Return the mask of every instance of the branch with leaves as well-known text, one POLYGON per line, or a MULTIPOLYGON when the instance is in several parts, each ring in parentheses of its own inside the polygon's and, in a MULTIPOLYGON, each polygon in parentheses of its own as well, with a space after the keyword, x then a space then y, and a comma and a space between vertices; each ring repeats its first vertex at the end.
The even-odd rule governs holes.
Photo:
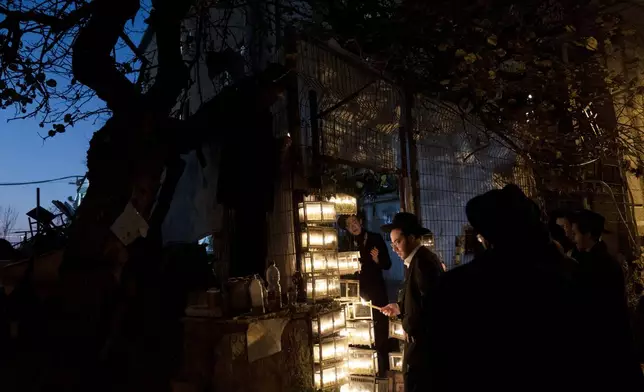
POLYGON ((420 0, 359 2, 352 1, 328 3, 309 0, 323 12, 323 23, 311 23, 307 27, 317 35, 333 37, 344 46, 374 66, 390 72, 408 89, 429 99, 450 102, 464 117, 475 118, 481 137, 493 139, 518 153, 537 166, 573 167, 604 158, 614 159, 617 151, 638 158, 637 166, 642 168, 641 145, 625 141, 638 139, 644 130, 640 126, 627 128, 615 120, 621 100, 615 100, 618 93, 641 91, 642 82, 608 65, 623 55, 625 46, 642 44, 637 28, 623 16, 638 5, 618 0, 596 2, 565 0, 510 2, 498 0, 479 0, 433 1, 430 6, 420 0))

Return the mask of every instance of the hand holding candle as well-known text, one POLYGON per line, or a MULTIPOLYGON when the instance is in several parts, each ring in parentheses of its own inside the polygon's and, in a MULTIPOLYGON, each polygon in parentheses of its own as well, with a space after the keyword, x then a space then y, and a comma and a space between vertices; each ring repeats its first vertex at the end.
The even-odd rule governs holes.
POLYGON ((372 305, 371 301, 367 301, 363 298, 361 298, 361 301, 362 305, 367 306, 373 309, 375 309, 381 311, 382 311, 382 307, 377 307, 379 306, 372 305))
POLYGON ((399 316, 401 314, 399 306, 397 303, 393 303, 385 306, 380 309, 382 313, 389 317, 395 316, 399 316))

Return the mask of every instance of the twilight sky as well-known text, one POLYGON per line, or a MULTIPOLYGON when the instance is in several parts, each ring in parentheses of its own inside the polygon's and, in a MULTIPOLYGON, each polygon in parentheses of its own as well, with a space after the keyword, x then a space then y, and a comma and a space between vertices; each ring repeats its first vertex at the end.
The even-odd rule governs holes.
MULTIPOLYGON (((84 162, 90 138, 98 126, 90 123, 80 123, 63 134, 43 141, 37 133, 43 131, 35 120, 22 120, 6 123, 13 111, 0 111, 0 183, 7 183, 36 181, 73 175, 83 175, 86 170, 84 162)), ((41 204, 48 209, 53 199, 64 200, 69 196, 75 195, 76 186, 68 184, 74 180, 67 180, 47 184, 16 186, 0 186, 0 207, 13 206, 20 214, 15 230, 24 230, 28 228, 28 221, 24 214, 36 206, 36 188, 41 187, 41 204)))
MULTIPOLYGON (((86 154, 93 132, 99 129, 102 123, 82 122, 76 123, 74 127, 68 127, 66 133, 57 135, 43 142, 38 133, 46 135, 48 128, 39 128, 37 119, 6 122, 14 115, 14 110, 12 108, 0 111, 0 184, 7 183, 38 181, 68 176, 84 175, 86 171, 85 160, 86 154)), ((36 185, 10 186, 0 186, 0 207, 13 207, 20 213, 14 231, 28 230, 28 220, 24 214, 36 206, 36 188, 41 187, 41 203, 43 207, 49 209, 52 200, 64 201, 70 196, 75 196, 76 186, 71 183, 75 180, 65 180, 56 182, 36 185)), ((146 27, 144 20, 148 15, 149 7, 149 0, 142 0, 143 6, 136 19, 129 27, 131 31, 130 37, 134 43, 138 44, 146 27)), ((117 51, 117 58, 130 57, 131 51, 117 51)), ((102 103, 97 101, 87 104, 90 108, 102 103)), ((11 237, 10 241, 18 241, 19 238, 11 237)))

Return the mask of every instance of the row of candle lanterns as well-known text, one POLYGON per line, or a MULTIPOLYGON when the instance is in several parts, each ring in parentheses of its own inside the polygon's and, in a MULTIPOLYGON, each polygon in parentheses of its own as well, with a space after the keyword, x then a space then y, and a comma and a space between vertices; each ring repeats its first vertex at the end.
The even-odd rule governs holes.
POLYGON ((360 266, 359 261, 359 252, 338 252, 327 250, 320 251, 308 252, 303 254, 303 259, 302 264, 304 273, 311 274, 320 273, 335 272, 339 275, 347 275, 352 274, 359 270, 360 266))
POLYGON ((374 392, 378 390, 378 382, 375 377, 378 371, 377 355, 374 349, 374 327, 371 310, 368 304, 363 304, 359 296, 359 284, 357 280, 339 278, 354 274, 360 270, 359 252, 337 252, 337 231, 332 225, 336 220, 336 214, 355 214, 357 210, 356 199, 346 196, 335 196, 327 202, 315 201, 307 201, 299 205, 299 218, 305 227, 301 234, 302 252, 302 271, 307 280, 306 288, 308 300, 313 303, 326 300, 336 300, 338 308, 318 315, 312 320, 313 336, 314 385, 317 390, 326 390, 333 388, 339 388, 341 392, 374 392))
MULTIPOLYGON (((338 249, 337 232, 333 225, 336 220, 336 213, 335 202, 306 201, 298 205, 299 221, 304 224, 304 229, 301 234, 302 258, 302 272, 306 279, 307 300, 313 303, 332 300, 340 296, 340 266, 338 258, 338 249)), ((341 304, 335 304, 336 308, 316 315, 312 320, 313 338, 314 385, 317 390, 327 390, 331 388, 339 388, 347 383, 349 375, 349 338, 345 333, 347 325, 346 310, 341 304)))

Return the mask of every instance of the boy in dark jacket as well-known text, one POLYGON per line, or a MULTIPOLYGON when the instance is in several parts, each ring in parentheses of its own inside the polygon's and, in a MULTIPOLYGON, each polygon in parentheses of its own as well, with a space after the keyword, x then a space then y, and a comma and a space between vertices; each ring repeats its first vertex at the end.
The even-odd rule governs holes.
MULTIPOLYGON (((349 232, 351 236, 350 249, 358 250, 360 254, 361 269, 359 274, 360 294, 364 300, 371 301, 373 305, 381 307, 388 303, 387 289, 382 271, 391 269, 391 261, 386 244, 381 234, 366 231, 363 227, 362 220, 355 215, 350 215, 339 221, 341 227, 349 232)), ((389 369, 388 318, 378 311, 373 311, 375 342, 378 358, 379 376, 384 378, 389 369)))

